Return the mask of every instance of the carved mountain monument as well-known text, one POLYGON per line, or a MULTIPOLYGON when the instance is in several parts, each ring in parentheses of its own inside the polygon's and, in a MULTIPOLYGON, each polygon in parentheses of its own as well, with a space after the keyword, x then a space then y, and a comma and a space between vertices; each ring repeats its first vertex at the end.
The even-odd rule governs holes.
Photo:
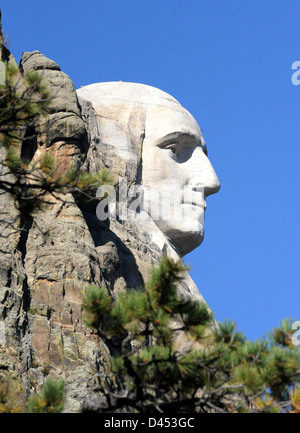
MULTIPOLYGON (((26 140, 26 152, 34 163, 46 152, 50 152, 55 158, 62 173, 71 168, 93 172, 106 167, 114 174, 116 196, 108 196, 107 201, 78 205, 72 196, 54 198, 34 215, 34 223, 27 225, 26 230, 6 232, 0 239, 0 366, 11 381, 27 394, 40 388, 48 375, 66 379, 66 412, 77 412, 84 398, 90 394, 95 382, 95 373, 105 371, 110 351, 99 338, 83 324, 81 302, 85 288, 90 284, 104 285, 112 292, 141 286, 147 278, 152 265, 158 262, 163 253, 178 259, 200 245, 203 240, 206 197, 218 191, 221 185, 207 157, 206 146, 197 122, 173 97, 158 89, 141 84, 117 82, 92 84, 76 91, 70 78, 62 72, 55 62, 35 51, 23 54, 20 66, 23 73, 32 70, 41 71, 46 79, 53 95, 52 111, 48 115, 46 123, 34 125, 36 140, 26 140)), ((203 299, 198 289, 187 272, 179 290, 181 296, 203 299)), ((8 194, 1 194, 0 199, 6 218, 12 218, 15 212, 13 198, 8 194)), ((7 61, 14 62, 13 57, 9 54, 7 61)), ((5 157, 2 147, 1 158, 5 157)))

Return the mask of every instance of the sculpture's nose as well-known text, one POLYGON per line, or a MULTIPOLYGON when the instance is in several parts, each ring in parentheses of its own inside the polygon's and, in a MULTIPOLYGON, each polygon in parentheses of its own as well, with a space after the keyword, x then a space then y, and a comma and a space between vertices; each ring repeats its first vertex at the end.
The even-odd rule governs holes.
POLYGON ((204 188, 204 196, 206 197, 210 195, 218 192, 220 188, 220 183, 218 178, 214 170, 210 161, 201 148, 194 149, 194 151, 192 156, 188 162, 186 167, 188 172, 189 181, 188 184, 195 188, 204 188))

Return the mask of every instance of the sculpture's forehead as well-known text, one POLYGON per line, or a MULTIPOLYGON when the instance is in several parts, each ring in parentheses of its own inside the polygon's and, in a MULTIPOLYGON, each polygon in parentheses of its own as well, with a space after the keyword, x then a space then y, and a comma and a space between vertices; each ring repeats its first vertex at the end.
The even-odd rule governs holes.
POLYGON ((173 107, 157 105, 152 105, 146 108, 147 110, 145 134, 147 138, 153 140, 154 144, 158 140, 160 140, 165 137, 168 137, 175 133, 178 134, 184 134, 188 136, 194 137, 195 141, 202 143, 203 139, 201 131, 194 117, 186 110, 181 106, 175 108, 173 107))
POLYGON ((93 105, 97 105, 106 104, 110 101, 117 100, 126 105, 126 101, 139 104, 160 104, 168 106, 180 106, 179 102, 169 94, 157 88, 143 84, 138 83, 116 82, 105 82, 103 83, 97 83, 82 87, 77 92, 79 96, 92 102, 93 105))
POLYGON ((146 137, 156 140, 173 132, 177 132, 195 136, 199 141, 203 140, 199 126, 194 118, 177 100, 167 93, 154 87, 138 83, 116 82, 105 82, 103 83, 97 83, 86 86, 77 91, 79 96, 91 101, 97 114, 106 118, 114 118, 118 123, 127 122, 128 118, 136 111, 136 114, 144 113, 146 137))

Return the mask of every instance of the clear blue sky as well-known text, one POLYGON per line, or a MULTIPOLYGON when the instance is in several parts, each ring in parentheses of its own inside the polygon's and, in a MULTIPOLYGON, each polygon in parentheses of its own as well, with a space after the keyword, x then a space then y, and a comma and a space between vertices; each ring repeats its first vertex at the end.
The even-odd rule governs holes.
POLYGON ((9 0, 1 2, 4 30, 10 42, 10 48, 19 62, 23 51, 38 50, 58 63, 63 71, 71 77, 76 87, 102 81, 127 81, 145 83, 159 88, 171 94, 194 115, 202 129, 208 148, 209 156, 222 184, 220 192, 208 199, 206 215, 206 236, 202 246, 187 256, 185 261, 193 267, 192 276, 214 313, 217 320, 228 318, 237 321, 238 329, 252 339, 261 336, 288 316, 300 321, 299 267, 300 217, 299 194, 300 135, 300 86, 294 86, 291 81, 293 61, 300 61, 300 0, 294 0, 106 0, 53 0, 49 2, 9 0))

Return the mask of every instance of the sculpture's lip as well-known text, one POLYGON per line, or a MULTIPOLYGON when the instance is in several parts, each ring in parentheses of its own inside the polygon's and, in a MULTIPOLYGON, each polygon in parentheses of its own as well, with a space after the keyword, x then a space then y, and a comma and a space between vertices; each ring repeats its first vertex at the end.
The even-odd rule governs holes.
POLYGON ((183 193, 182 200, 182 204, 186 204, 201 208, 205 211, 207 206, 205 198, 206 198, 204 190, 204 187, 195 185, 189 185, 189 184, 184 186, 185 192, 183 193))
POLYGON ((189 201, 186 201, 181 204, 183 205, 187 205, 200 208, 204 210, 205 211, 207 207, 206 201, 199 203, 197 203, 189 201))

